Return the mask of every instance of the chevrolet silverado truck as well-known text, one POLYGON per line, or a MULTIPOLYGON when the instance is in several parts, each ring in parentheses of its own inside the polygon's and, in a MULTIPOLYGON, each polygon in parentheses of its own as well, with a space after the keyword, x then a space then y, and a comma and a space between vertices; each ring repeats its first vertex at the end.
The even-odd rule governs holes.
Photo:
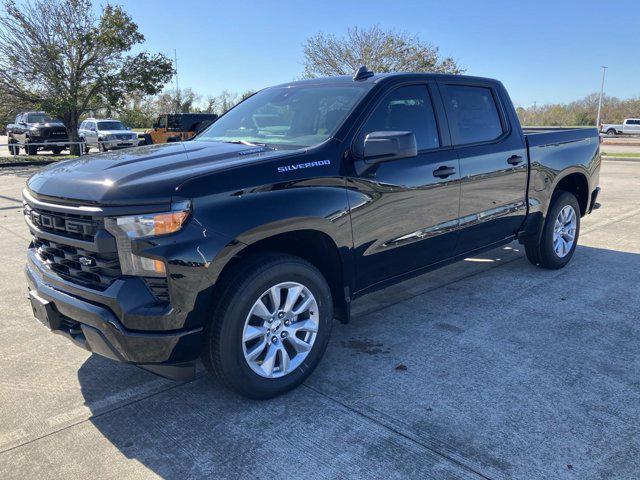
POLYGON ((28 155, 36 155, 38 150, 48 150, 52 151, 54 155, 59 155, 66 146, 65 144, 68 140, 68 134, 64 125, 61 121, 51 118, 44 112, 26 112, 16 115, 15 123, 7 125, 6 129, 7 133, 10 152, 14 155, 19 154, 21 144, 28 155))
POLYGON ((239 104, 192 140, 93 155, 54 164, 31 176, 23 192, 25 218, 32 236, 26 267, 29 296, 35 317, 48 328, 92 352, 175 379, 192 377, 198 359, 228 386, 251 398, 270 398, 298 386, 318 365, 329 341, 333 319, 348 323, 352 301, 364 294, 516 240, 523 244, 528 259, 540 268, 557 269, 566 265, 575 253, 582 218, 594 209, 599 190, 600 155, 598 129, 559 129, 523 131, 506 90, 500 82, 485 78, 431 74, 374 74, 362 68, 353 76, 298 81, 265 89, 239 104))

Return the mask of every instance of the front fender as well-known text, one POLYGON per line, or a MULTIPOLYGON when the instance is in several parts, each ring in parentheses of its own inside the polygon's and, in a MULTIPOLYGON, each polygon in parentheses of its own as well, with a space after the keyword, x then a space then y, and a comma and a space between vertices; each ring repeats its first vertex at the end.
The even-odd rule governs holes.
MULTIPOLYGON (((134 251, 146 256, 163 260, 166 264, 172 305, 183 312, 183 326, 187 328, 202 325, 212 290, 225 266, 244 249, 257 242, 279 234, 303 230, 320 231, 332 240, 344 258, 351 251, 352 241, 345 184, 343 178, 317 178, 309 181, 291 182, 229 193, 221 193, 192 200, 192 215, 183 229, 176 234, 147 241, 139 241, 134 244, 134 251)), ((350 268, 349 259, 343 258, 343 269, 350 268)))

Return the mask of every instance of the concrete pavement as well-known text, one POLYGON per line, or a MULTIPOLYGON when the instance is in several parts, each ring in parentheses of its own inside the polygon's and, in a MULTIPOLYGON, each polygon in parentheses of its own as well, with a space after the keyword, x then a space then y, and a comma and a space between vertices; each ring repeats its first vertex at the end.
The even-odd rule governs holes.
POLYGON ((247 401, 225 390, 205 375, 186 383, 169 382, 142 371, 87 354, 63 338, 50 334, 33 319, 26 298, 22 270, 28 234, 20 213, 19 192, 32 169, 0 169, 0 353, 0 478, 264 478, 623 478, 640 477, 640 301, 637 293, 640 277, 640 162, 604 161, 601 179, 603 207, 584 219, 580 245, 571 264, 561 271, 544 271, 531 266, 515 243, 357 300, 353 322, 347 325, 336 323, 325 359, 304 385, 292 393, 268 402, 247 401))

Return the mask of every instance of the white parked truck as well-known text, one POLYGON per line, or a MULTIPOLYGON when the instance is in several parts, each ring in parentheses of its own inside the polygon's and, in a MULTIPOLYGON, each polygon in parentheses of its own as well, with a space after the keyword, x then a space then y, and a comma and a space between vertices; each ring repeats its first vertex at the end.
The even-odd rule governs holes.
POLYGON ((623 124, 602 124, 600 130, 601 132, 611 136, 616 135, 624 134, 631 135, 640 135, 640 118, 629 118, 624 120, 623 124))

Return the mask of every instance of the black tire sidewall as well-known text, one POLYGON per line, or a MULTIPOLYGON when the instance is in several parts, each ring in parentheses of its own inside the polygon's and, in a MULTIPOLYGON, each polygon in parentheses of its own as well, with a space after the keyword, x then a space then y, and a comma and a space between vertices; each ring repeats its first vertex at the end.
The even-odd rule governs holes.
POLYGON ((219 369, 236 390, 245 395, 254 398, 268 398, 284 393, 302 383, 315 368, 324 354, 330 337, 333 315, 332 301, 329 288, 321 274, 313 267, 302 261, 291 260, 285 262, 277 263, 256 275, 250 276, 238 284, 234 291, 229 293, 231 298, 221 320, 219 340, 220 362, 219 369), (256 300, 271 286, 286 282, 297 282, 309 288, 318 303, 319 313, 319 328, 313 347, 301 365, 292 372, 283 377, 272 379, 262 377, 253 371, 245 360, 242 345, 242 336, 245 319, 256 300))
POLYGON ((541 255, 541 259, 547 268, 563 268, 571 259, 576 249, 578 243, 580 231, 581 209, 575 196, 568 192, 561 192, 555 198, 548 212, 541 240, 540 251, 541 255), (572 206, 576 215, 576 235, 571 250, 563 257, 559 257, 555 252, 553 245, 553 234, 555 222, 561 209, 568 205, 572 206))

